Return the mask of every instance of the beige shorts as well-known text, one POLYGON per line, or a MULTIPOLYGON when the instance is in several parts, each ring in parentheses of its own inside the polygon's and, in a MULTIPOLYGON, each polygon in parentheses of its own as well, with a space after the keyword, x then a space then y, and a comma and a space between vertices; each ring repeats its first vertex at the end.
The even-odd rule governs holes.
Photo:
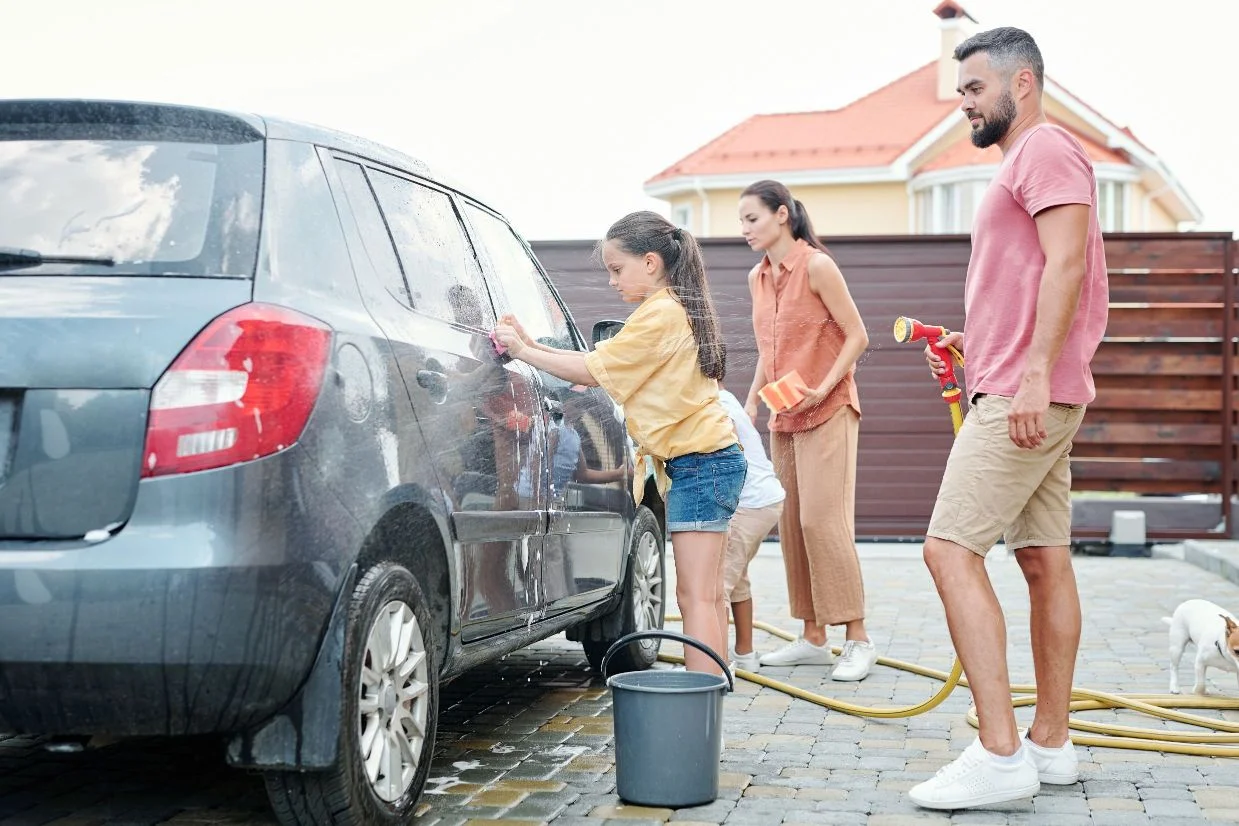
POLYGON ((760 508, 738 508, 730 521, 724 556, 724 599, 728 602, 741 602, 751 599, 750 581, 747 574, 748 565, 757 553, 762 542, 778 523, 783 509, 783 502, 760 508))
POLYGON ((1017 447, 1010 439, 1007 418, 1012 399, 986 394, 976 399, 952 447, 926 535, 958 543, 983 557, 1002 536, 1011 551, 1030 546, 1069 546, 1071 538, 1071 487, 1070 454, 1073 439, 1084 417, 1085 407, 1051 404, 1044 419, 1048 438, 1034 450, 1017 447))

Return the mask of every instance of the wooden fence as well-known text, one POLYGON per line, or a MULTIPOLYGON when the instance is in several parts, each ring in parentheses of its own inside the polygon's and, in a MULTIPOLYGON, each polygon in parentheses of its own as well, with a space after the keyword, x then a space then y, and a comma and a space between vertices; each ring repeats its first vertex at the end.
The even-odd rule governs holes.
MULTIPOLYGON (((1216 498, 1221 531, 1171 522, 1149 530, 1150 538, 1167 539, 1229 535, 1232 496, 1237 492, 1235 435, 1236 242, 1223 233, 1114 234, 1105 239, 1111 296, 1109 326, 1093 365, 1098 394, 1075 442, 1072 470, 1074 490, 1176 496, 1195 494, 1216 498)), ((962 329, 963 287, 970 247, 967 236, 866 236, 823 239, 836 257, 866 323, 871 343, 856 372, 863 415, 858 459, 857 530, 859 538, 922 538, 952 439, 949 417, 925 368, 920 346, 896 344, 891 333, 894 319, 901 315, 962 329)), ((703 243, 715 301, 729 348, 728 387, 743 399, 756 361, 746 277, 756 257, 740 239, 705 239, 703 243)), ((553 241, 532 245, 584 331, 603 318, 624 318, 632 308, 619 302, 600 268, 589 260, 593 241, 553 241)), ((1108 521, 1075 526, 1078 539, 1106 536, 1108 521)))

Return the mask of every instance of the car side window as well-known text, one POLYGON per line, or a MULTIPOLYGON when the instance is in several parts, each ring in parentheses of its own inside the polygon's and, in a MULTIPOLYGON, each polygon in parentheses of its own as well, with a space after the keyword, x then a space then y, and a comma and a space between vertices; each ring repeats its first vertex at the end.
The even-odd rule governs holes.
POLYGON ((512 312, 531 336, 545 344, 561 349, 580 350, 571 331, 566 313, 524 245, 507 224, 486 211, 467 204, 466 209, 478 246, 489 261, 503 291, 503 297, 495 297, 504 312, 512 312))
POLYGON ((441 319, 477 329, 493 327, 494 316, 478 265, 450 197, 445 193, 375 169, 366 170, 385 217, 410 289, 412 305, 415 309, 441 319))
POLYGON ((262 253, 258 258, 266 273, 262 289, 283 289, 316 293, 331 300, 341 300, 356 291, 348 249, 321 160, 312 145, 296 141, 270 140, 267 149, 267 181, 263 201, 262 253))
POLYGON ((406 306, 412 306, 412 300, 389 232, 362 167, 355 163, 337 160, 336 165, 349 205, 358 225, 365 251, 377 275, 390 294, 406 306))

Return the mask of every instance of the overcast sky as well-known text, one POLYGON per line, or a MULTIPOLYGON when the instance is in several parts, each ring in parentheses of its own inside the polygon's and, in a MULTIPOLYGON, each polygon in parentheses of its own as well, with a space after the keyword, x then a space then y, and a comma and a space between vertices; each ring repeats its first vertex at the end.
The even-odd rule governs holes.
MULTIPOLYGON (((597 237, 614 219, 633 209, 666 207, 642 193, 643 181, 752 114, 839 107, 936 57, 940 38, 931 0, 735 2, 731 0, 354 0, 344 4, 286 0, 105 0, 0 0, 0 97, 99 97, 210 105, 302 119, 365 135, 448 170, 499 209, 531 240, 597 237)), ((1163 159, 1204 212, 1203 229, 1239 230, 1239 117, 1234 99, 1239 1, 1181 0, 1141 7, 1128 0, 960 0, 983 28, 1014 24, 1030 31, 1041 45, 1049 75, 1116 123, 1128 126, 1163 159)))

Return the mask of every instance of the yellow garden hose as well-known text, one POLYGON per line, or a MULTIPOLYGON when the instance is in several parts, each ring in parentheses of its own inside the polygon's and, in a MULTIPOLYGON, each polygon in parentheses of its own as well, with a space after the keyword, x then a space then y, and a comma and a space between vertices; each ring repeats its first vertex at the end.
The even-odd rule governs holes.
MULTIPOLYGON (((1072 712, 1122 708, 1165 720, 1214 730, 1212 734, 1093 723, 1069 717, 1069 728, 1089 734, 1071 734, 1071 741, 1079 746, 1105 747, 1211 757, 1239 757, 1239 723, 1180 712, 1172 709, 1185 708, 1223 710, 1239 710, 1239 699, 1195 695, 1117 694, 1072 687, 1070 708, 1072 712)), ((832 698, 742 669, 735 669, 735 676, 827 708, 856 716, 887 719, 907 718, 926 713, 941 704, 957 686, 969 687, 957 656, 949 673, 886 657, 878 657, 877 664, 943 681, 942 687, 924 702, 912 706, 892 708, 867 707, 832 698)), ((1036 688, 1032 685, 1010 685, 1011 693, 1025 696, 1011 698, 1014 708, 1036 705, 1036 688)), ((756 620, 753 627, 789 641, 796 639, 793 634, 756 620)), ((682 665, 683 656, 660 653, 659 660, 682 665)), ((975 709, 970 708, 965 718, 972 727, 979 727, 975 709)), ((681 622, 679 615, 667 615, 666 621, 681 622)), ((838 655, 842 651, 837 645, 833 650, 838 655)))
POLYGON ((948 400, 952 423, 955 433, 959 431, 962 426, 963 418, 962 406, 959 400, 948 400))

